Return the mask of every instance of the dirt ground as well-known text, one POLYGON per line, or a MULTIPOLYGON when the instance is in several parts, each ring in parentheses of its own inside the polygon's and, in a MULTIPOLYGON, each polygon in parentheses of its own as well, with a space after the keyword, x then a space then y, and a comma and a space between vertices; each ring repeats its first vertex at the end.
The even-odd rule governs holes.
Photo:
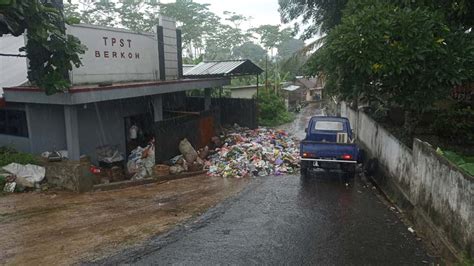
POLYGON ((0 264, 61 265, 94 259, 109 255, 114 251, 141 243, 151 237, 169 230, 175 226, 203 212, 226 198, 236 194, 243 189, 248 182, 248 179, 228 179, 208 177, 203 175, 194 177, 111 191, 78 194, 66 192, 30 193, 14 194, 0 198, 0 264))

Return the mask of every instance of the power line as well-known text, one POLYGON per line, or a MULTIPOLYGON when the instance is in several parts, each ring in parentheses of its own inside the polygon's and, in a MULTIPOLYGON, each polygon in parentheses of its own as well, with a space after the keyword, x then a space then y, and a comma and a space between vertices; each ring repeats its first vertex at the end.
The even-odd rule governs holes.
POLYGON ((18 54, 8 54, 0 53, 0 56, 15 57, 26 57, 26 55, 18 54))

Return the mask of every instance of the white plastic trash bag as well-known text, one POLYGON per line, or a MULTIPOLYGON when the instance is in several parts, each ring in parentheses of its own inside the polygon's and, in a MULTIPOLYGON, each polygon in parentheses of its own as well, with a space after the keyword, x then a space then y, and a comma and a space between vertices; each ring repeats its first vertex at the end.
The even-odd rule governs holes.
POLYGON ((40 166, 28 164, 24 165, 16 163, 12 163, 8 165, 3 167, 3 170, 15 176, 26 179, 26 181, 34 185, 35 183, 39 183, 40 182, 44 179, 45 175, 45 168, 40 166))

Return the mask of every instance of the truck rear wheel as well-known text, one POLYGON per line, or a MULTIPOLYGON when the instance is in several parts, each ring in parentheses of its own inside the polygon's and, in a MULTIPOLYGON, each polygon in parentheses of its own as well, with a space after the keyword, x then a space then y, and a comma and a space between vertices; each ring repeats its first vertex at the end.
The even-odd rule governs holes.
POLYGON ((307 178, 309 169, 307 168, 309 168, 307 162, 301 161, 300 166, 300 173, 302 178, 307 178))
POLYGON ((345 175, 347 179, 354 179, 356 176, 356 172, 354 171, 352 172, 345 172, 345 175))

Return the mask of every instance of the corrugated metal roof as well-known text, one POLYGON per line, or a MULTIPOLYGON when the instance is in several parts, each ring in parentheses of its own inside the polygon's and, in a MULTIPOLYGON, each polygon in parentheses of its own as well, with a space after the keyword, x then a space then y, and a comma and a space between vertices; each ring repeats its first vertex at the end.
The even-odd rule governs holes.
POLYGON ((307 88, 312 88, 316 87, 317 83, 317 79, 315 78, 303 78, 305 77, 299 78, 297 76, 297 81, 299 82, 307 88))
MULTIPOLYGON (((27 82, 27 63, 25 57, 14 57, 0 56, 0 96, 3 92, 2 87, 18 86, 23 84, 27 82)), ((25 45, 25 40, 23 36, 15 37, 11 35, 3 35, 0 39, 0 52, 8 54, 20 54, 19 49, 25 45)))
POLYGON ((249 60, 230 60, 228 61, 216 61, 202 62, 191 69, 187 70, 184 74, 184 76, 191 77, 232 76, 237 75, 255 75, 260 74, 264 71, 262 69, 249 60))
POLYGON ((191 64, 183 64, 182 69, 183 67, 183 73, 185 73, 196 66, 197 65, 191 64))

